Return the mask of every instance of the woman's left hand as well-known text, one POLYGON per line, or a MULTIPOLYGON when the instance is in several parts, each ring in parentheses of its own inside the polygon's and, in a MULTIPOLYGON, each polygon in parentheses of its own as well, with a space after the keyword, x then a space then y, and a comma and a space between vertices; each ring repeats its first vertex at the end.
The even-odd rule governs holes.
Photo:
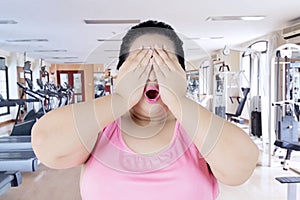
POLYGON ((155 47, 153 55, 154 62, 153 63, 153 68, 158 82, 161 100, 166 104, 173 114, 181 108, 180 103, 183 98, 185 98, 186 92, 186 74, 179 63, 176 54, 169 51, 163 48, 159 48, 155 47))

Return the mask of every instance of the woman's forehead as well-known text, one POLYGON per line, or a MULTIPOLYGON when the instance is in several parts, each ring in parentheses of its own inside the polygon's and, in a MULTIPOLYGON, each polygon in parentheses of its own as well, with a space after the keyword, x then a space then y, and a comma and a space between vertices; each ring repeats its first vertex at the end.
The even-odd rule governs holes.
POLYGON ((160 48, 164 47, 167 50, 171 52, 175 53, 175 49, 174 44, 169 38, 163 35, 155 34, 147 34, 139 37, 133 42, 130 48, 130 51, 132 51, 142 47, 148 48, 153 47, 156 45, 160 48))

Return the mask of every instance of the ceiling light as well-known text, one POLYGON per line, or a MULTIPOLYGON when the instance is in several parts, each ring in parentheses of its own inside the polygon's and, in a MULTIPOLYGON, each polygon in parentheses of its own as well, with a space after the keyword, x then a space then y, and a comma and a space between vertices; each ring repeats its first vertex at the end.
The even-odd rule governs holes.
POLYGON ((198 37, 184 38, 187 40, 213 40, 222 39, 225 37, 221 36, 213 36, 209 37, 198 37))
POLYGON ((112 42, 118 42, 123 40, 119 39, 97 39, 97 41, 101 42, 105 41, 112 42))
POLYGON ((140 20, 85 20, 83 21, 87 24, 136 24, 140 23, 140 20))
POLYGON ((68 62, 64 62, 64 64, 85 64, 86 62, 81 61, 75 62, 77 61, 72 62, 74 61, 66 61, 68 62))
POLYGON ((51 52, 67 52, 67 50, 35 50, 34 52, 48 53, 51 52))
POLYGON ((241 16, 241 20, 250 21, 257 21, 262 20, 266 17, 264 16, 241 16))
POLYGON ((50 59, 75 59, 79 57, 71 56, 66 56, 64 57, 50 57, 50 59))
POLYGON ((46 39, 16 39, 12 40, 5 40, 8 42, 48 42, 48 40, 46 39))
POLYGON ((255 16, 212 16, 207 18, 206 21, 228 21, 243 20, 250 21, 248 20, 253 21, 262 20, 266 17, 265 16, 259 15, 255 16))
POLYGON ((222 39, 225 37, 221 36, 215 36, 211 37, 201 37, 198 39, 205 40, 215 40, 222 39))
POLYGON ((0 20, 0 24, 16 24, 19 23, 14 20, 0 20))

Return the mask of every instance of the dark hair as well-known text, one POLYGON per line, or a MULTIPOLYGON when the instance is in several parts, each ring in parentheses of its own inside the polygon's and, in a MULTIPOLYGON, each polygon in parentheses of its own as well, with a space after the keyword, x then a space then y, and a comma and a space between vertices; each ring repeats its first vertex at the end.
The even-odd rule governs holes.
POLYGON ((177 54, 178 61, 183 69, 185 70, 185 64, 183 47, 183 43, 179 37, 171 26, 163 22, 153 21, 154 20, 150 20, 143 22, 131 28, 122 39, 122 43, 120 48, 119 61, 117 65, 117 69, 119 69, 125 61, 127 58, 129 54, 129 50, 133 42, 139 37, 146 34, 157 34, 162 35, 167 37, 174 43, 176 56, 177 54))

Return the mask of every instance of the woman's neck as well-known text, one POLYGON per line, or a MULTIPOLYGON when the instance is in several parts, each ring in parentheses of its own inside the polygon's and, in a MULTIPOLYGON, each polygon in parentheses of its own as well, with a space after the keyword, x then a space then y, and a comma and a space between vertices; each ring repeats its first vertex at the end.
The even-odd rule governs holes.
POLYGON ((169 111, 165 111, 161 113, 153 114, 150 116, 146 116, 141 113, 138 112, 133 109, 131 109, 128 114, 129 114, 130 117, 137 125, 142 126, 155 125, 159 125, 164 124, 170 121, 174 121, 175 119, 174 115, 169 111))

